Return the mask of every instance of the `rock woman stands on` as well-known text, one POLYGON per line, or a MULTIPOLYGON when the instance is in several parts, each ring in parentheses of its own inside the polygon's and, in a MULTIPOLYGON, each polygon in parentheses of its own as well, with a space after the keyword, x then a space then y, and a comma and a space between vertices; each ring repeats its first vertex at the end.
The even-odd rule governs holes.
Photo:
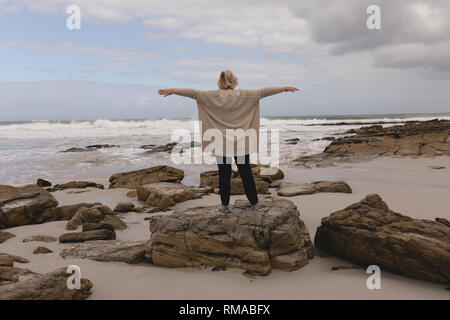
POLYGON ((251 169, 249 155, 258 151, 260 118, 259 102, 262 98, 283 92, 294 92, 299 90, 294 87, 268 87, 254 90, 242 89, 235 89, 238 84, 238 79, 231 70, 222 71, 217 84, 219 89, 215 90, 200 90, 185 88, 162 89, 157 92, 161 95, 166 96, 174 94, 191 98, 197 101, 199 119, 201 123, 202 139, 202 151, 204 152, 212 141, 204 139, 207 131, 214 130, 221 133, 222 141, 222 149, 213 149, 218 166, 219 176, 219 191, 222 205, 217 209, 222 212, 229 212, 231 169, 231 158, 234 157, 240 175, 242 180, 246 195, 253 209, 259 209, 258 198, 255 184, 251 169), (252 140, 245 136, 233 136, 231 142, 226 130, 233 130, 242 129, 242 132, 253 132, 256 139, 252 140), (242 144, 238 143, 240 138, 245 140, 242 144), (233 145, 233 148, 227 148, 227 145, 233 145))

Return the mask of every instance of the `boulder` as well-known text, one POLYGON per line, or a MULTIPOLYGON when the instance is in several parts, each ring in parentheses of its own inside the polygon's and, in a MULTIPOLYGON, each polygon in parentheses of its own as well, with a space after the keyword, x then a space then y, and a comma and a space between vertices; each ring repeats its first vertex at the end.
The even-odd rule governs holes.
POLYGON ((114 211, 119 212, 128 212, 132 211, 135 206, 133 203, 129 202, 119 202, 114 209, 114 211))
POLYGON ((83 181, 72 181, 67 183, 61 184, 57 184, 53 187, 48 189, 47 190, 51 192, 68 189, 77 188, 75 189, 91 187, 95 188, 104 189, 104 185, 93 182, 83 181))
POLYGON ((145 202, 147 205, 160 208, 165 208, 173 206, 177 203, 192 199, 198 198, 197 192, 195 187, 186 186, 182 184, 174 183, 162 182, 160 183, 155 183, 143 185, 137 188, 137 193, 138 199, 145 202))
POLYGON ((55 207, 59 204, 54 197, 47 191, 36 185, 29 185, 22 187, 16 187, 5 185, 0 185, 0 229, 38 223, 42 214, 46 209, 55 207))
POLYGON ((97 223, 103 220, 105 215, 102 211, 95 207, 89 208, 84 207, 80 207, 70 221, 67 223, 66 228, 68 230, 74 230, 85 223, 97 223))
POLYGON ((372 265, 378 265, 381 269, 404 275, 412 278, 439 283, 448 283, 450 279, 450 228, 442 223, 429 220, 413 219, 390 210, 378 194, 372 194, 357 203, 353 204, 322 219, 321 224, 317 230, 314 241, 317 247, 337 256, 365 266, 372 265))
POLYGON ((40 187, 49 187, 53 184, 52 183, 46 180, 39 178, 38 177, 36 184, 37 185, 40 187))
POLYGON ((30 242, 34 241, 41 242, 54 242, 58 240, 54 237, 46 235, 32 235, 34 236, 30 236, 23 239, 22 242, 30 242))
POLYGON ((263 165, 259 164, 261 165, 256 165, 252 168, 252 172, 255 177, 259 177, 266 178, 264 177, 270 178, 271 182, 276 180, 280 180, 284 178, 284 174, 282 170, 276 167, 272 167, 267 165, 263 165))
POLYGON ((115 232, 110 230, 104 229, 100 229, 98 230, 94 230, 82 232, 78 232, 68 233, 64 234, 59 237, 59 243, 81 242, 97 240, 115 240, 116 236, 115 232))
POLYGON ((315 182, 303 183, 300 184, 296 183, 283 182, 280 187, 277 193, 280 196, 284 196, 289 197, 299 195, 306 195, 313 194, 321 192, 346 193, 352 193, 351 187, 344 181, 313 181, 315 182))
POLYGON ((137 193, 136 190, 130 190, 132 191, 128 191, 126 195, 127 195, 127 197, 133 198, 137 197, 137 193))
POLYGON ((0 231, 0 244, 10 239, 11 238, 15 237, 15 235, 11 233, 8 232, 0 231))
POLYGON ((0 266, 13 266, 14 262, 15 261, 13 257, 9 255, 4 255, 0 254, 0 266))
POLYGON ((86 279, 82 278, 80 282, 80 289, 69 289, 67 286, 67 281, 70 274, 66 272, 66 268, 60 268, 53 272, 42 275, 35 274, 28 277, 28 279, 12 284, 0 287, 0 300, 82 300, 89 297, 92 286, 92 282, 86 279))
POLYGON ((115 230, 123 230, 127 228, 127 226, 118 216, 114 215, 105 215, 103 220, 101 222, 102 224, 106 224, 111 225, 114 229, 115 230))
POLYGON ((146 250, 145 245, 147 241, 125 241, 113 240, 111 241, 92 241, 84 243, 76 244, 62 250, 60 256, 64 258, 85 258, 97 261, 113 261, 130 263, 131 264, 145 262, 146 260, 145 256, 146 250))
POLYGON ((216 206, 191 208, 166 215, 150 216, 150 226, 151 236, 146 255, 151 260, 153 264, 168 267, 177 267, 222 266, 243 268, 252 274, 267 275, 275 268, 291 271, 306 265, 313 256, 313 248, 307 228, 299 216, 299 212, 293 202, 285 199, 266 199, 261 201, 264 207, 258 210, 250 209, 248 201, 237 200, 230 213, 223 214, 218 211, 216 206))
POLYGON ((33 254, 41 254, 52 253, 53 251, 45 247, 39 246, 41 247, 37 247, 33 252, 33 254))
POLYGON ((165 182, 174 182, 179 183, 184 177, 184 171, 170 166, 161 165, 145 169, 115 174, 110 177, 109 180, 110 183, 109 188, 124 188, 135 189, 142 185, 154 183, 165 182))

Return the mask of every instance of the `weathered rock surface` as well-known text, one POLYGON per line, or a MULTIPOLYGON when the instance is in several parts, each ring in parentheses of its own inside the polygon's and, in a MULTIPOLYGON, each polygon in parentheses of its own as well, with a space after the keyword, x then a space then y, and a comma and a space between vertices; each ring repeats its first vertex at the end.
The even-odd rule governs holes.
MULTIPOLYGON (((200 174, 200 186, 208 186, 214 188, 219 188, 219 178, 218 171, 207 171, 200 174)), ((243 186, 242 181, 238 172, 233 170, 231 177, 231 195, 238 195, 245 194, 245 190, 243 186)), ((268 176, 264 177, 254 175, 255 185, 256 185, 257 193, 267 193, 271 180, 268 176)))
POLYGON ((15 235, 11 233, 8 232, 0 231, 0 244, 14 237, 15 237, 15 235))
POLYGON ((331 144, 326 147, 323 153, 310 156, 299 157, 293 161, 306 167, 313 166, 326 166, 331 165, 336 161, 349 161, 368 160, 378 156, 434 156, 445 155, 450 156, 450 122, 446 120, 432 120, 423 122, 409 122, 403 125, 398 125, 384 128, 380 125, 378 125, 349 130, 347 133, 356 135, 342 137, 334 140, 331 144))
MULTIPOLYGON (((15 267, 11 265, 12 264, 4 261, 6 265, 2 266, 0 264, 0 289, 1 291, 1 286, 7 285, 19 281, 19 278, 24 275, 33 274, 33 272, 27 269, 15 267)), ((0 300, 1 298, 1 293, 0 295, 0 300)))
POLYGON ((115 240, 116 236, 115 232, 107 229, 99 229, 95 230, 80 232, 66 233, 60 236, 59 241, 60 243, 81 242, 97 240, 115 240))
POLYGON ((153 207, 164 208, 171 207, 177 203, 182 202, 188 200, 195 199, 199 198, 199 194, 205 192, 205 188, 199 188, 190 186, 186 186, 182 184, 178 183, 160 182, 162 183, 156 183, 148 184, 140 186, 137 190, 137 195, 139 200, 144 201, 148 205, 153 207))
POLYGON ((30 242, 34 241, 41 242, 54 242, 58 240, 54 237, 46 235, 32 235, 34 236, 30 236, 23 239, 22 242, 30 242))
POLYGON ((328 252, 365 266, 370 265, 377 265, 383 270, 387 270, 413 278, 440 283, 448 283, 450 279, 450 228, 442 223, 429 220, 414 219, 391 211, 379 195, 373 194, 358 202, 342 210, 333 213, 328 217, 323 218, 315 236, 315 245, 328 252))
POLYGON ((313 194, 321 192, 346 193, 352 193, 352 189, 350 187, 346 182, 342 181, 315 181, 313 182, 297 184, 299 183, 293 183, 283 182, 280 187, 277 193, 280 196, 284 196, 288 197, 292 196, 313 194))
POLYGON ((115 206, 114 211, 119 212, 128 212, 132 211, 135 206, 133 203, 129 202, 120 202, 115 206))
POLYGON ((125 241, 113 240, 111 241, 92 241, 80 244, 76 244, 62 250, 60 256, 64 258, 85 258, 97 261, 114 261, 130 263, 131 264, 145 262, 146 260, 145 256, 146 248, 145 246, 148 241, 125 241))
POLYGON ((83 207, 87 208, 91 208, 95 207, 96 208, 106 215, 107 214, 113 214, 113 211, 107 206, 102 205, 102 204, 98 202, 96 203, 82 203, 70 205, 61 206, 52 208, 45 210, 39 218, 38 223, 48 222, 53 221, 62 221, 71 220, 78 210, 79 208, 83 207))
POLYGON ((86 279, 82 278, 81 281, 80 289, 67 289, 67 278, 71 275, 66 272, 66 268, 60 268, 53 272, 42 275, 31 275, 28 279, 12 284, 0 287, 0 300, 82 300, 89 297, 92 286, 92 282, 86 279))
POLYGON ((106 229, 108 230, 115 231, 113 226, 109 224, 105 223, 85 223, 82 228, 82 232, 94 230, 106 229))
POLYGON ((0 229, 24 225, 39 223, 43 211, 49 208, 57 207, 58 203, 54 197, 47 191, 36 185, 29 185, 22 187, 16 187, 5 185, 0 185, 0 229))
POLYGON ((147 257, 156 265, 171 267, 225 266, 242 268, 253 274, 268 275, 274 267, 290 271, 306 265, 313 256, 313 248, 307 228, 299 217, 299 213, 296 207, 291 201, 283 199, 267 199, 261 201, 265 207, 256 211, 249 208, 248 201, 237 200, 231 213, 225 214, 218 212, 216 206, 192 208, 181 211, 176 211, 172 214, 150 217, 151 240, 147 250, 147 257))
POLYGON ((80 207, 70 221, 67 223, 66 228, 68 230, 74 230, 85 223, 97 223, 103 220, 105 215, 102 211, 95 207, 89 208, 84 207, 80 207))
POLYGON ((184 171, 170 166, 161 165, 145 169, 115 174, 109 178, 110 185, 109 188, 125 188, 134 189, 142 185, 154 183, 165 182, 180 182, 184 177, 184 171))
POLYGON ((33 252, 35 254, 41 254, 52 253, 53 251, 45 247, 39 246, 41 247, 37 247, 33 252))
POLYGON ((147 154, 151 154, 157 152, 170 152, 177 144, 176 142, 172 142, 164 145, 159 145, 149 144, 140 146, 141 150, 142 149, 148 150, 144 152, 147 154))
POLYGON ((85 181, 72 181, 62 184, 57 184, 51 188, 46 189, 51 192, 68 189, 77 188, 75 189, 91 187, 95 188, 104 189, 104 185, 93 182, 85 181))

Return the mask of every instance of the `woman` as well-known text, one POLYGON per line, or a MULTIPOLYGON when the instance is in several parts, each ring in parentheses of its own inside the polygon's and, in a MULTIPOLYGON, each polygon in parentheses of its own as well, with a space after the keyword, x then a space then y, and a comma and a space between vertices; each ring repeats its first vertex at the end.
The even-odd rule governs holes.
MULTIPOLYGON (((258 197, 249 159, 249 154, 258 150, 259 124, 260 120, 259 99, 283 92, 294 92, 299 90, 294 87, 269 87, 255 90, 235 89, 238 84, 238 80, 231 70, 221 72, 217 85, 219 89, 202 91, 200 90, 175 88, 158 90, 158 93, 166 97, 172 94, 179 95, 196 99, 201 123, 201 129, 203 133, 213 130, 219 130, 222 138, 221 144, 222 148, 214 149, 219 171, 219 191, 221 199, 221 206, 217 209, 224 213, 229 211, 231 168, 231 157, 234 157, 240 175, 242 180, 246 195, 253 209, 258 209, 262 207, 258 202, 258 197), (232 137, 231 148, 227 148, 230 139, 226 131, 241 129, 245 132, 253 132, 257 140, 246 144, 248 137, 244 137, 244 148, 237 147, 242 139, 236 136, 232 137)), ((206 149, 211 140, 204 140, 205 135, 202 135, 202 151, 206 149)))

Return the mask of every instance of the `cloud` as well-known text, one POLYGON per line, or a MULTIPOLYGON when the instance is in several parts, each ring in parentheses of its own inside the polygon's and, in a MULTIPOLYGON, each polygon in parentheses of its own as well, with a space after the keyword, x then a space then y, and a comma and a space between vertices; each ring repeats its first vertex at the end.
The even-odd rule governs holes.
POLYGON ((26 42, 14 42, 0 41, 0 49, 13 48, 19 48, 42 51, 53 51, 65 53, 71 55, 82 55, 98 57, 107 57, 107 59, 96 62, 94 65, 102 68, 118 68, 138 65, 142 62, 150 59, 156 56, 155 53, 147 51, 139 51, 115 49, 97 46, 83 46, 68 42, 55 43, 39 42, 34 42, 30 41, 26 42))

